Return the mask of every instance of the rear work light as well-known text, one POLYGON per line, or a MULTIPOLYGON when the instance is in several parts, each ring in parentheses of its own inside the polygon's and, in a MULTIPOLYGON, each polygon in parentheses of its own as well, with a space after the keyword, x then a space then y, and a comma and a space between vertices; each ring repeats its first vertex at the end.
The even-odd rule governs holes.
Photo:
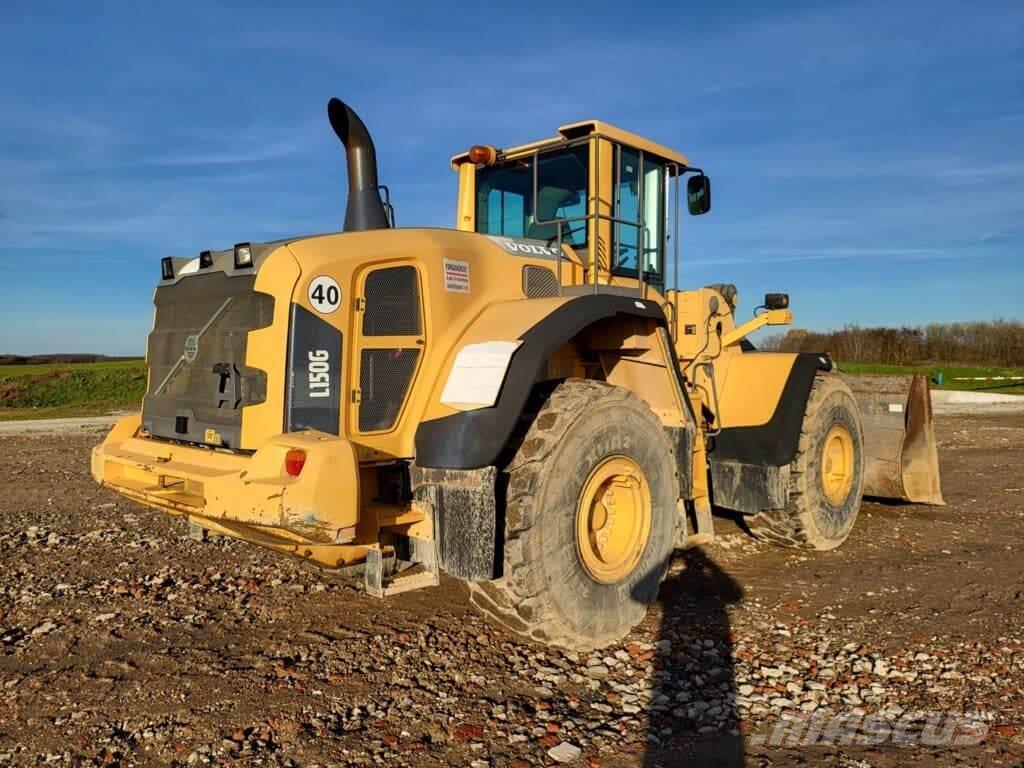
POLYGON ((285 459, 285 470, 286 474, 292 477, 298 477, 301 473, 306 460, 306 451, 299 449, 290 449, 287 453, 285 459))
POLYGON ((161 274, 163 280, 170 280, 174 279, 174 265, 171 257, 163 257, 161 260, 161 274))
POLYGON ((200 252, 200 261, 199 266, 204 269, 210 267, 213 263, 212 253, 209 250, 200 252))
POLYGON ((253 261, 251 245, 247 243, 242 243, 234 245, 234 265, 236 269, 241 268, 253 267, 253 261))

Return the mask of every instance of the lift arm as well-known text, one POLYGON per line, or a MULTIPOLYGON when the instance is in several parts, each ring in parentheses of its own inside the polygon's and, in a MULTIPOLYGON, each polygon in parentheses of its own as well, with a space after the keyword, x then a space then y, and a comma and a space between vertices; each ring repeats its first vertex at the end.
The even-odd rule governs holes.
POLYGON ((786 308, 776 310, 768 310, 754 317, 742 325, 723 335, 721 341, 723 348, 732 345, 762 327, 769 325, 789 325, 792 321, 792 312, 786 308))

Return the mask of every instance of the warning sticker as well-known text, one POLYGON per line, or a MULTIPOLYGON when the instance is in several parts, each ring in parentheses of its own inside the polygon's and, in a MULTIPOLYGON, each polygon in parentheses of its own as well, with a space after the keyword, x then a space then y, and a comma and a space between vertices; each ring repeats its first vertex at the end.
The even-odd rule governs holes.
POLYGON ((470 283, 469 266, 468 262, 449 259, 445 258, 443 261, 444 265, 444 271, 445 289, 447 292, 470 293, 470 283))

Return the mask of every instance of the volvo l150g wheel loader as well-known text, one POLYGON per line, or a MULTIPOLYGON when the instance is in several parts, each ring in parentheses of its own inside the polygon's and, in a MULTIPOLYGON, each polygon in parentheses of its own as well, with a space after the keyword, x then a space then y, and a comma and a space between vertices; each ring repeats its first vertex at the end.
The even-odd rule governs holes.
POLYGON ((710 539, 712 505, 741 512, 754 535, 785 545, 823 550, 838 546, 851 533, 864 492, 941 503, 927 387, 893 380, 867 391, 839 375, 827 354, 758 353, 745 338, 761 325, 790 323, 787 295, 770 293, 751 319, 738 323, 736 290, 729 284, 678 290, 679 207, 700 215, 710 210, 710 179, 678 152, 599 121, 562 125, 555 137, 508 149, 479 145, 451 159, 459 180, 456 229, 397 228, 385 188, 378 184, 374 146, 361 119, 336 98, 328 106, 329 120, 347 153, 349 195, 343 233, 244 243, 189 258, 163 258, 147 352, 149 379, 141 415, 123 418, 92 454, 96 481, 138 501, 187 518, 196 529, 239 538, 333 569, 352 569, 376 596, 436 583, 440 570, 470 583, 474 604, 520 635, 566 647, 596 648, 618 640, 636 624, 656 595, 673 549, 710 539))

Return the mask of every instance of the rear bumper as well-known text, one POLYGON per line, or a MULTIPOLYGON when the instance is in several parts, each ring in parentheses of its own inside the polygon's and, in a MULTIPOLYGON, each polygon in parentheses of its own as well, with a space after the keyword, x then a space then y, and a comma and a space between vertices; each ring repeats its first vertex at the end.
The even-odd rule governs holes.
POLYGON ((355 545, 359 520, 359 470, 354 450, 348 441, 312 430, 275 436, 251 455, 180 445, 138 436, 141 418, 137 415, 119 420, 103 443, 92 449, 91 472, 98 483, 138 502, 189 518, 208 529, 337 567, 364 559, 365 548, 355 545), (286 452, 296 447, 305 451, 307 458, 299 478, 288 477, 283 470, 286 452))

